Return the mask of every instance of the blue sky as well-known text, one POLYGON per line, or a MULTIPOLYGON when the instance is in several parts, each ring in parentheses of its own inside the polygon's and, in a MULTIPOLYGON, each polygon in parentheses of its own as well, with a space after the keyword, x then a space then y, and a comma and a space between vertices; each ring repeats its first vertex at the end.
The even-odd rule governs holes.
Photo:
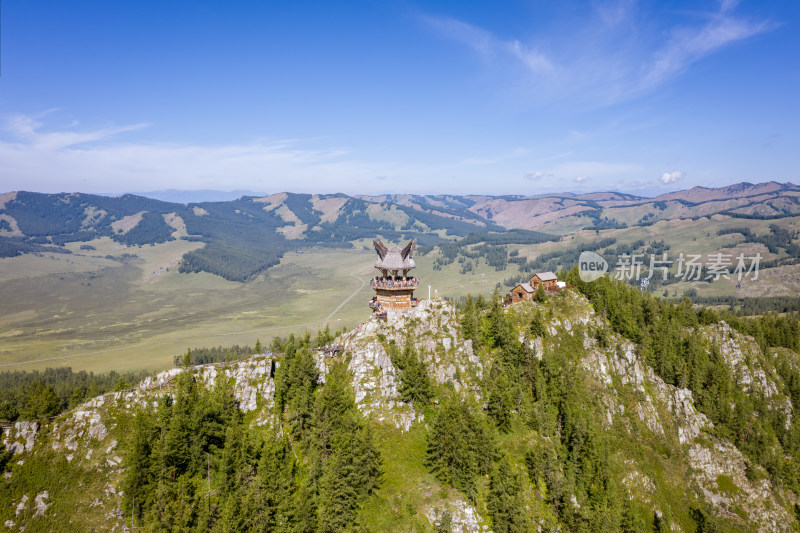
POLYGON ((506 2, 82 2, 6 0, 2 3, 0 101, 0 190, 111 192, 182 189, 371 193, 535 194, 543 192, 618 190, 651 195, 696 185, 720 186, 741 181, 798 181, 800 56, 800 2, 522 1, 506 2))

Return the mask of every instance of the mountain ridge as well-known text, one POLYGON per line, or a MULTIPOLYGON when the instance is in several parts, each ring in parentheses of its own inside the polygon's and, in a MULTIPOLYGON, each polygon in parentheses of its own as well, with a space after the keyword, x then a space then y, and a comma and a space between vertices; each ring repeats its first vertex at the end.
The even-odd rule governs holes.
POLYGON ((664 220, 691 219, 721 215, 739 218, 776 219, 800 214, 800 186, 771 182, 756 184, 742 183, 716 189, 699 187, 648 198, 613 192, 581 194, 545 194, 533 196, 383 195, 375 196, 278 193, 266 196, 243 196, 233 201, 174 203, 128 194, 112 197, 75 193, 45 194, 20 191, 0 194, 0 257, 54 250, 67 242, 84 242, 104 236, 129 247, 155 244, 177 239, 203 242, 202 247, 184 255, 180 266, 181 272, 209 272, 233 281, 247 281, 277 263, 285 252, 317 246, 351 247, 353 242, 379 236, 391 241, 417 240, 422 245, 434 245, 476 233, 500 233, 516 230, 536 231, 543 242, 584 229, 609 229, 652 224, 664 220))

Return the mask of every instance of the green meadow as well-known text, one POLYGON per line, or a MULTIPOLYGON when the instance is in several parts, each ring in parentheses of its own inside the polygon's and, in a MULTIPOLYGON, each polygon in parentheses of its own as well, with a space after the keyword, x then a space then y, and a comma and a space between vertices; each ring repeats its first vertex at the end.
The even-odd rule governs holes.
MULTIPOLYGON (((91 242, 66 244, 73 254, 30 254, 0 259, 0 371, 40 369, 59 366, 95 371, 147 369, 158 370, 172 366, 174 357, 190 347, 267 343, 274 337, 317 331, 329 324, 332 330, 349 329, 366 320, 370 312, 366 302, 373 296, 366 283, 376 273, 372 267, 375 256, 370 240, 358 240, 351 249, 315 248, 285 254, 280 263, 247 283, 232 282, 208 273, 180 274, 177 267, 183 254, 203 244, 180 240, 154 245, 127 248, 104 237, 91 242), (81 249, 81 244, 90 244, 95 250, 81 249)), ((746 226, 759 235, 768 233, 771 221, 734 219, 716 215, 707 219, 659 221, 653 225, 595 231, 581 230, 564 236, 560 241, 529 245, 509 245, 507 249, 531 260, 541 254, 580 247, 597 240, 614 237, 617 245, 639 241, 663 241, 670 247, 669 256, 675 260, 680 252, 706 254, 735 246, 743 240, 740 234, 717 235, 720 229, 746 226)), ((457 261, 434 271, 433 265, 440 252, 436 249, 425 255, 416 255, 416 274, 422 281, 416 297, 426 298, 429 293, 451 298, 491 293, 500 282, 519 273, 518 265, 509 262, 507 270, 497 271, 481 257, 472 271, 463 274, 457 261)), ((746 283, 737 289, 735 279, 714 282, 682 282, 668 285, 668 296, 679 297, 692 288, 704 296, 763 296, 791 294, 798 289, 794 265, 763 270, 758 283, 746 283)), ((761 253, 764 261, 776 258, 763 245, 750 243, 734 248, 734 252, 761 253)), ((781 225, 792 231, 800 230, 800 216, 780 220, 781 225)))
MULTIPOLYGON (((198 245, 182 240, 151 246, 124 248, 106 238, 88 243, 97 250, 81 251, 78 244, 67 245, 78 254, 29 254, 0 260, 0 292, 3 302, 0 319, 0 370, 30 370, 61 366, 94 371, 145 369, 159 370, 173 366, 173 357, 191 347, 242 344, 268 343, 273 337, 319 330, 328 322, 332 330, 355 327, 371 314, 366 302, 373 296, 366 283, 373 274, 374 251, 359 243, 355 249, 314 249, 297 253, 287 253, 279 264, 248 283, 231 282, 210 274, 178 274, 176 265, 182 254, 198 245)), ((457 264, 438 272, 431 269, 436 252, 417 258, 417 274, 424 282, 417 296, 427 297, 429 285, 441 295, 454 297, 490 291, 509 274, 481 264, 475 272, 459 276, 457 264)))

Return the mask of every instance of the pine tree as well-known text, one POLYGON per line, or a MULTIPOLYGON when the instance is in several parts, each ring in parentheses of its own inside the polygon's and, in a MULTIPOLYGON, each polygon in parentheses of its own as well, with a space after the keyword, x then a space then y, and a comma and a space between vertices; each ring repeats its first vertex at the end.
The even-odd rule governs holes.
POLYGON ((461 312, 461 318, 460 322, 462 330, 462 335, 465 340, 472 340, 474 346, 477 347, 479 335, 478 336, 479 330, 478 311, 470 293, 467 297, 464 307, 461 312))
POLYGON ((259 521, 269 525, 268 531, 284 532, 292 531, 297 521, 297 511, 293 496, 296 492, 297 488, 294 477, 296 468, 295 460, 286 438, 271 436, 266 440, 262 449, 262 455, 258 465, 256 490, 256 494, 260 502, 259 510, 261 517, 259 521))
POLYGON ((469 500, 474 501, 477 495, 476 483, 478 476, 489 473, 494 453, 494 444, 484 422, 473 413, 468 403, 451 398, 446 400, 441 407, 428 436, 427 456, 426 462, 432 473, 443 483, 451 485, 461 491, 469 500))
POLYGON ((527 530, 527 523, 521 482, 518 476, 512 470, 507 459, 503 456, 490 475, 489 490, 487 501, 487 507, 492 517, 493 529, 496 533, 508 533, 523 532, 527 530))
POLYGON ((487 414, 492 418, 498 429, 502 432, 507 433, 511 428, 511 414, 513 406, 509 382, 502 368, 491 382, 488 397, 487 414))
POLYGON ((392 361, 398 369, 400 380, 399 392, 403 401, 408 402, 413 402, 415 406, 419 408, 427 404, 433 395, 433 386, 425 363, 418 353, 413 341, 410 336, 406 340, 403 354, 397 354, 395 350, 389 350, 392 361))
POLYGON ((314 441, 320 457, 324 460, 330 455, 336 431, 341 428, 347 412, 355 408, 354 396, 348 382, 348 376, 345 364, 336 364, 329 372, 326 377, 326 382, 316 397, 314 409, 314 441))
POLYGON ((320 484, 321 492, 319 520, 321 531, 326 532, 340 531, 354 523, 356 509, 372 492, 378 486, 381 474, 380 465, 380 458, 372 440, 372 436, 369 428, 361 428, 359 420, 354 412, 346 413, 340 428, 336 432, 331 455, 326 463, 320 484))
POLYGON ((539 284, 535 292, 533 297, 534 301, 539 302, 537 303, 542 303, 546 301, 546 294, 542 284, 539 284))
POLYGON ((314 406, 314 392, 317 386, 318 370, 312 354, 308 348, 303 348, 297 352, 285 370, 283 381, 286 397, 286 420, 289 427, 296 436, 303 437, 308 429, 309 424, 312 417, 314 406))
POLYGON ((54 389, 51 385, 41 381, 34 381, 25 392, 28 399, 25 411, 27 418, 43 418, 55 415, 60 411, 60 403, 54 389))
POLYGON ((12 456, 11 452, 8 452, 3 441, 0 439, 0 472, 4 472, 6 466, 9 462, 12 456))
POLYGON ((263 347, 260 341, 261 340, 257 338, 257 340, 254 349, 254 354, 261 354, 263 351, 263 347))
POLYGON ((545 337, 547 333, 546 324, 545 320, 542 314, 540 309, 537 309, 531 322, 529 327, 529 331, 532 336, 537 337, 545 337))
POLYGON ((133 423, 132 447, 126 458, 126 466, 122 484, 123 492, 123 507, 130 512, 134 511, 134 502, 136 506, 136 516, 141 516, 141 512, 149 506, 151 498, 152 480, 151 462, 152 444, 156 435, 151 414, 141 411, 134 416, 133 423))

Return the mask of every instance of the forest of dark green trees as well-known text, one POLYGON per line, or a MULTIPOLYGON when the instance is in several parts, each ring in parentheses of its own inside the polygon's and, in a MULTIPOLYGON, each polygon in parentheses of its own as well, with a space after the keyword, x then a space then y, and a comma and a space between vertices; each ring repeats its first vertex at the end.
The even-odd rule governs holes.
POLYGON ((115 371, 99 374, 83 371, 74 372, 69 366, 60 368, 48 368, 43 371, 20 371, 0 372, 0 420, 13 421, 19 419, 38 419, 56 415, 103 393, 113 390, 120 390, 133 386, 144 378, 148 373, 144 371, 119 373, 115 371))
POLYGON ((163 396, 155 410, 138 412, 132 420, 133 443, 124 480, 124 506, 136 526, 172 530, 339 532, 358 524, 357 509, 381 483, 381 461, 371 429, 356 408, 344 365, 334 366, 327 375, 324 388, 318 385, 318 372, 308 344, 291 338, 282 345, 284 355, 276 376, 276 412, 279 428, 250 428, 238 409, 225 379, 220 377, 211 392, 197 385, 190 373, 180 376, 175 397, 163 396))

